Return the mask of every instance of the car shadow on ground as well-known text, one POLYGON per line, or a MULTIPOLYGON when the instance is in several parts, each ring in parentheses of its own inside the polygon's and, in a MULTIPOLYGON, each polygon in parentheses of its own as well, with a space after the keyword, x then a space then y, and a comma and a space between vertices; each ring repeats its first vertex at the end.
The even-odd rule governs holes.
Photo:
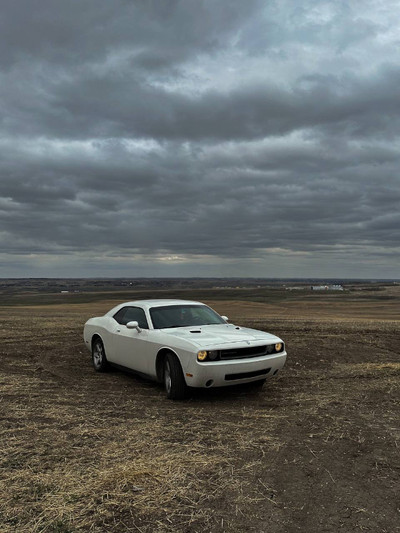
MULTIPOLYGON (((217 401, 241 401, 247 398, 257 399, 268 394, 268 382, 262 386, 253 382, 239 385, 232 385, 225 387, 198 388, 188 387, 185 399, 175 403, 185 403, 194 402, 211 403, 217 401)), ((124 369, 113 366, 108 370, 108 373, 118 375, 125 376, 129 383, 135 384, 144 391, 150 389, 154 390, 154 395, 161 395, 165 392, 163 385, 152 380, 148 377, 134 372, 124 368, 124 369)), ((165 401, 171 401, 165 397, 165 401)))

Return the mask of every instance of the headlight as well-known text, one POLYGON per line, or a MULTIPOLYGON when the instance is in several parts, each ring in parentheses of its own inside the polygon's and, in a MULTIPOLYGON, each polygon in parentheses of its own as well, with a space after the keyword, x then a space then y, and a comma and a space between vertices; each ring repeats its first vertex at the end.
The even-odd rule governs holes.
POLYGON ((213 361, 217 359, 220 353, 216 350, 206 351, 207 350, 202 350, 197 353, 197 360, 202 362, 208 360, 213 361))
POLYGON ((282 351, 283 347, 283 343, 276 343, 275 346, 275 351, 278 352, 282 351))
POLYGON ((203 361, 206 360, 207 356, 207 351, 203 350, 197 353, 197 358, 199 361, 203 361))

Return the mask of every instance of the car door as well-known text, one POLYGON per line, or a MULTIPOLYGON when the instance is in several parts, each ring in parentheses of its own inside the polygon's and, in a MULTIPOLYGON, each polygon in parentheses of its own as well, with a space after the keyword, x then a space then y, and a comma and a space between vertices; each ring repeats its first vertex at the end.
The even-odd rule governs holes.
POLYGON ((146 374, 150 373, 150 363, 153 359, 150 338, 150 332, 145 314, 143 309, 139 307, 127 306, 118 311, 114 317, 117 323, 114 332, 114 362, 118 364, 126 367, 146 374), (127 329, 126 324, 132 321, 137 321, 139 325, 139 329, 127 329))

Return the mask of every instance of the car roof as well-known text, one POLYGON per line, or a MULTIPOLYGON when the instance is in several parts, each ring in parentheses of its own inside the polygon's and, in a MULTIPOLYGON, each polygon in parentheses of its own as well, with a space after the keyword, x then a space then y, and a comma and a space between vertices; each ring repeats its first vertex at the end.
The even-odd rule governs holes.
POLYGON ((149 299, 145 300, 138 300, 126 302, 120 304, 107 312, 105 316, 112 316, 120 309, 124 307, 131 306, 135 306, 140 307, 147 310, 153 307, 160 307, 174 305, 192 304, 197 305, 204 305, 203 303, 196 301, 177 299, 149 299))

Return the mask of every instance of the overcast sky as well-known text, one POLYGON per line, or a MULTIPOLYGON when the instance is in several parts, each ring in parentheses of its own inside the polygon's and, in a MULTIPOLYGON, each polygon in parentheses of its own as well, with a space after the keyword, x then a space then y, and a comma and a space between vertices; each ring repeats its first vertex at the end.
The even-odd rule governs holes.
POLYGON ((186 276, 337 277, 400 278, 400 5, 396 0, 360 0, 298 1, 286 0, 2 0, 0 32, 0 277, 39 276, 186 276))

